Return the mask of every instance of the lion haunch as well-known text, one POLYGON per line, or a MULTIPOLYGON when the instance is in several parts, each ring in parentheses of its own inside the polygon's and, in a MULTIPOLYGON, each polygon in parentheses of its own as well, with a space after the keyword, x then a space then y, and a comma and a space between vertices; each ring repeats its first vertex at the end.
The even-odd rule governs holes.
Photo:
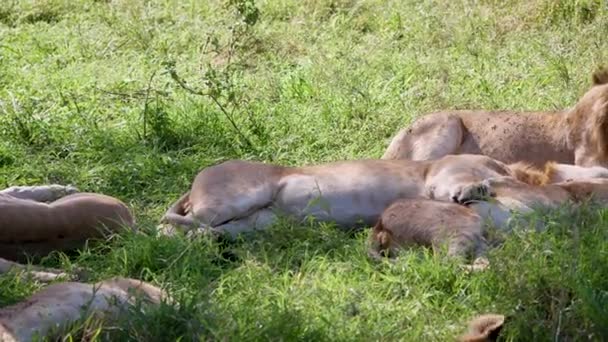
POLYGON ((76 193, 61 198, 48 204, 31 200, 0 194, 0 257, 15 260, 21 260, 26 254, 34 256, 43 256, 54 250, 70 250, 83 246, 87 239, 101 238, 126 227, 133 227, 134 223, 133 217, 127 206, 118 199, 105 195, 89 193, 76 193))

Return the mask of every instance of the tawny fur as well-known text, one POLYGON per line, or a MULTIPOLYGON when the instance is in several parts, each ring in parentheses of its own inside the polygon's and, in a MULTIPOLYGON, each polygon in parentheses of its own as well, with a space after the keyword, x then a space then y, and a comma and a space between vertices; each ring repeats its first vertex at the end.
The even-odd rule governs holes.
POLYGON ((34 192, 30 191, 32 187, 27 187, 22 191, 13 187, 11 191, 0 194, 0 248, 0 257, 15 260, 25 260, 27 256, 43 256, 54 250, 69 250, 82 247, 87 240, 104 237, 125 228, 133 228, 134 222, 133 216, 127 206, 118 199, 105 195, 89 193, 73 193, 58 199, 53 198, 46 193, 38 190, 46 188, 37 186, 34 192), (46 198, 50 203, 39 202, 29 199, 24 194, 36 199, 46 198))
POLYGON ((541 170, 530 163, 522 162, 515 163, 508 166, 511 171, 513 177, 522 182, 527 184, 540 186, 572 180, 578 180, 602 178, 608 178, 608 169, 600 166, 585 167, 581 166, 565 164, 560 164, 553 161, 548 161, 541 170))
POLYGON ((498 314, 483 314, 471 320, 469 324, 468 331, 457 339, 461 342, 491 342, 496 341, 505 322, 505 316, 498 314))
POLYGON ((372 230, 370 237, 370 255, 382 255, 393 256, 398 249, 414 246, 421 246, 430 247, 436 250, 446 247, 449 256, 468 258, 474 258, 483 253, 487 247, 483 234, 483 220, 475 211, 465 206, 447 202, 419 199, 402 199, 395 202, 385 210, 372 230))
MULTIPOLYGON (((593 200, 603 206, 608 206, 608 179, 590 179, 550 184, 544 186, 528 185, 508 176, 485 180, 478 186, 487 188, 486 192, 495 197, 490 201, 474 201, 466 207, 455 203, 445 203, 418 199, 397 201, 385 210, 370 235, 370 255, 386 255, 393 256, 398 249, 412 245, 432 246, 447 245, 449 256, 471 256, 475 258, 482 258, 488 244, 493 244, 501 241, 486 241, 486 222, 490 220, 494 227, 503 232, 508 232, 508 225, 514 213, 528 213, 537 208, 556 208, 568 202, 578 204, 593 200)), ((542 222, 538 222, 540 230, 544 228, 542 222)))
POLYGON ((233 236, 242 232, 266 228, 274 222, 278 213, 297 219, 303 219, 310 215, 319 221, 329 221, 348 229, 368 226, 374 224, 384 209, 399 198, 426 198, 438 200, 463 202, 484 195, 475 193, 480 188, 468 186, 484 179, 501 176, 511 176, 511 171, 507 165, 487 157, 479 155, 446 156, 434 161, 366 160, 338 162, 314 166, 290 167, 243 161, 230 161, 204 169, 197 175, 190 190, 171 206, 161 221, 176 226, 183 226, 187 229, 200 227, 228 233, 233 236))
POLYGON ((567 110, 547 112, 481 111, 447 111, 432 113, 419 118, 408 128, 401 130, 392 140, 382 158, 391 159, 430 160, 450 154, 482 154, 507 163, 526 162, 540 168, 548 161, 585 166, 601 165, 608 166, 608 85, 606 83, 606 72, 598 72, 593 76, 594 84, 581 98, 573 108, 567 110))
POLYGON ((592 78, 593 84, 596 85, 600 85, 608 83, 608 68, 602 68, 593 73, 592 78))
POLYGON ((134 279, 117 277, 94 284, 71 282, 56 283, 45 288, 19 303, 0 309, 0 341, 11 342, 28 342, 37 337, 45 337, 53 331, 61 335, 61 329, 71 322, 94 315, 99 318, 107 320, 115 319, 139 298, 148 304, 157 305, 163 300, 171 300, 159 287, 134 279))
POLYGON ((41 282, 50 282, 61 278, 65 279, 69 279, 71 276, 68 274, 59 270, 46 268, 42 268, 34 266, 27 266, 23 265, 1 258, 0 259, 0 274, 3 274, 14 271, 19 272, 19 274, 22 278, 27 279, 29 278, 41 282))
MULTIPOLYGON (((550 167, 544 169, 546 170, 541 170, 529 163, 525 162, 517 162, 519 163, 510 164, 509 167, 513 172, 513 176, 517 179, 527 184, 534 185, 545 185, 549 183, 550 177, 547 173, 549 169, 549 173, 552 168, 550 167)), ((553 165, 553 163, 548 163, 545 165, 553 165)))
POLYGON ((199 228, 229 233, 232 237, 242 232, 263 229, 273 224, 279 212, 300 220, 310 215, 320 221, 332 221, 345 228, 355 228, 374 224, 384 209, 397 199, 431 199, 443 201, 455 201, 461 203, 484 196, 484 187, 479 187, 477 183, 485 179, 507 176, 531 185, 543 185, 568 179, 608 177, 608 169, 599 167, 587 168, 564 164, 548 163, 543 171, 526 162, 507 165, 483 155, 449 155, 433 161, 390 160, 366 160, 338 162, 314 166, 290 167, 243 161, 230 161, 204 169, 195 178, 190 191, 181 196, 167 211, 161 222, 170 226, 162 228, 166 233, 179 228, 188 229, 199 228), (562 178, 553 176, 558 173, 562 178))

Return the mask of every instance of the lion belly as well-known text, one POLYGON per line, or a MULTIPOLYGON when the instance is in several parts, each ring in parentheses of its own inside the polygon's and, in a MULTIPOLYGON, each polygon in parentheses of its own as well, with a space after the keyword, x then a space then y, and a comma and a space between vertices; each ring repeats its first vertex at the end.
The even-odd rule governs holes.
POLYGON ((359 168, 356 173, 342 170, 309 174, 293 174, 284 177, 281 182, 280 190, 275 198, 273 206, 286 214, 300 218, 311 216, 320 221, 330 221, 344 227, 350 227, 362 225, 371 225, 376 221, 384 209, 398 198, 420 198, 424 192, 420 185, 422 182, 412 179, 403 179, 396 175, 377 173, 373 169, 359 168))

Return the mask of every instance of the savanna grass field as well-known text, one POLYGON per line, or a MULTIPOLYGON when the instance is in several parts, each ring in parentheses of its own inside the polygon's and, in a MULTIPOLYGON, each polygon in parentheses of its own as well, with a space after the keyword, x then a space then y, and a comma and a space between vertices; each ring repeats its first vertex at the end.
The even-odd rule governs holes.
MULTIPOLYGON (((250 0, 203 1, 187 0, 2 0, 0 4, 0 187, 49 183, 72 184, 84 191, 105 193, 124 200, 134 211, 140 233, 126 233, 68 255, 57 252, 36 263, 69 271, 77 267, 89 269, 90 282, 118 275, 141 279, 166 288, 180 305, 146 309, 135 307, 117 322, 80 321, 73 324, 62 341, 183 341, 216 340, 241 341, 277 340, 336 341, 451 341, 465 330, 467 320, 478 314, 493 312, 509 316, 501 338, 506 341, 607 341, 608 333, 608 212, 591 205, 537 213, 550 227, 545 233, 516 229, 505 244, 490 252, 490 270, 469 274, 444 255, 420 248, 403 251, 396 263, 368 260, 365 243, 369 231, 343 232, 329 224, 282 222, 271 229, 229 242, 205 236, 195 238, 156 236, 157 223, 168 206, 186 191, 200 169, 232 158, 296 165, 381 156, 392 135, 425 113, 445 109, 557 110, 571 107, 590 86, 592 72, 608 62, 608 3, 597 0, 466 1, 250 0)), ((19 302, 43 286, 9 274, 0 277, 0 307, 19 302)))

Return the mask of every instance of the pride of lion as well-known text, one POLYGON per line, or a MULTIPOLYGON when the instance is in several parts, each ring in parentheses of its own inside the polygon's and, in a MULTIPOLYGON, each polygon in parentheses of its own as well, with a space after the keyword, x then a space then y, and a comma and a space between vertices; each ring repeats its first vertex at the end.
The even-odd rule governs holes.
MULTIPOLYGON (((395 136, 381 159, 355 160, 305 166, 286 166, 239 160, 228 161, 205 168, 195 177, 190 189, 171 205, 159 222, 177 231, 222 234, 231 237, 276 225, 280 217, 301 221, 311 217, 318 221, 332 222, 342 229, 373 227, 369 235, 369 253, 374 259, 397 256, 401 249, 416 246, 447 249, 448 255, 460 258, 475 269, 485 269, 484 252, 495 242, 489 240, 489 227, 507 233, 520 216, 537 208, 555 208, 567 203, 577 205, 591 200, 604 206, 608 204, 608 132, 608 71, 602 70, 593 74, 593 85, 574 107, 564 111, 520 113, 511 112, 455 111, 434 113, 421 118, 395 136)), ((159 288, 134 279, 114 278, 94 284, 74 281, 79 277, 62 271, 19 264, 31 257, 43 257, 53 251, 69 251, 114 234, 136 229, 134 217, 127 205, 118 199, 100 194, 79 192, 75 187, 52 184, 35 186, 13 186, 0 192, 0 273, 17 272, 20 276, 45 283, 54 282, 24 302, 0 309, 0 341, 29 341, 94 312, 105 319, 113 319, 135 300, 134 292, 149 303, 156 304, 169 297, 159 288)), ((504 323, 504 316, 489 314, 474 319, 462 341, 489 341, 495 339, 504 323)), ((544 229, 542 222, 535 222, 537 228, 544 229)))

